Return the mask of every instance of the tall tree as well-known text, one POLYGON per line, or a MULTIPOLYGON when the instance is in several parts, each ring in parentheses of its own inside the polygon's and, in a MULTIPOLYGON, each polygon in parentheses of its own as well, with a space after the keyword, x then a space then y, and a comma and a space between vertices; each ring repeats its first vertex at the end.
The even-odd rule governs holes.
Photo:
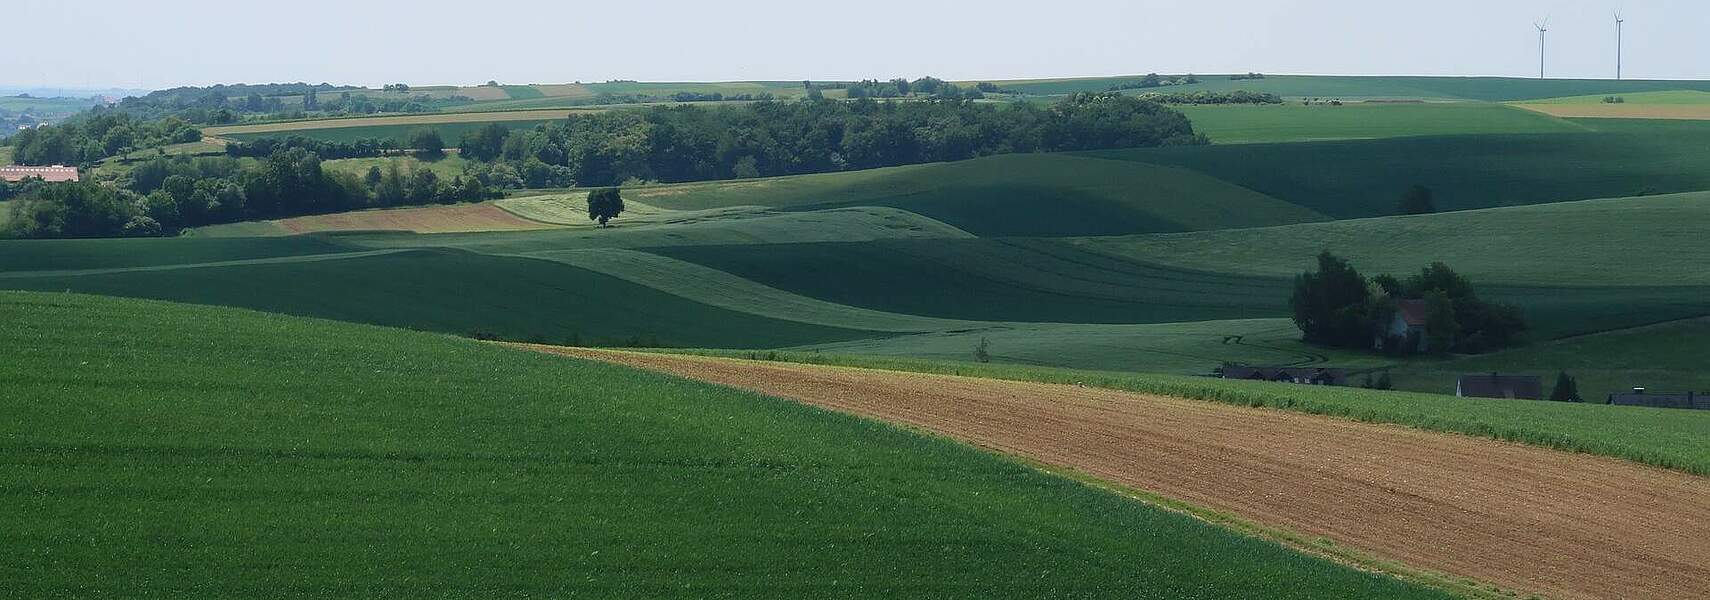
POLYGON ((592 190, 587 199, 589 219, 598 221, 600 227, 606 227, 609 220, 618 216, 624 209, 623 201, 619 189, 614 187, 592 190))

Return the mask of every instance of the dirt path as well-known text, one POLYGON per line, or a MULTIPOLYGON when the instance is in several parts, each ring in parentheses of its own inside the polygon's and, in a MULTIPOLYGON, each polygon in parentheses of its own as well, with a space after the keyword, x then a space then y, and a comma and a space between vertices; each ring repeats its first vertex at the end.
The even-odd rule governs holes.
POLYGON ((929 430, 987 448, 1081 471, 1111 482, 1240 516, 1259 524, 1297 532, 1417 567, 1559 598, 1710 598, 1710 479, 1620 461, 1501 442, 1316 416, 1082 387, 779 363, 533 346, 539 350, 667 372, 929 430))

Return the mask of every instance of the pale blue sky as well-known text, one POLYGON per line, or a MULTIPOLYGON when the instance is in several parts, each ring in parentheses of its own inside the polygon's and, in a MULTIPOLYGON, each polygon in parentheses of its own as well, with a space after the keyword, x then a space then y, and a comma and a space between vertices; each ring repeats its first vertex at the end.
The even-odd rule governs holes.
POLYGON ((931 75, 953 79, 990 79, 1173 72, 1216 73, 1255 70, 1270 73, 1353 74, 1536 75, 1538 48, 1532 22, 1550 15, 1550 74, 1564 77, 1611 77, 1614 70, 1614 7, 1627 15, 1626 73, 1629 78, 1710 78, 1710 2, 1702 0, 1421 0, 1403 3, 1386 0, 1265 1, 1091 0, 953 2, 878 0, 815 2, 810 0, 626 1, 417 0, 413 2, 300 0, 264 3, 192 0, 9 0, 0 59, 0 85, 159 87, 224 82, 300 81, 369 84, 398 81, 414 84, 596 81, 614 78, 649 80, 835 79, 931 75))

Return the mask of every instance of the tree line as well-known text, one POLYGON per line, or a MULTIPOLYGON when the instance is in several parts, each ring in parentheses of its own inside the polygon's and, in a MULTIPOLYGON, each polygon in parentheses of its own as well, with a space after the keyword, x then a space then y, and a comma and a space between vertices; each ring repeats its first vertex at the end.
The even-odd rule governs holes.
POLYGON ((35 181, 0 188, 0 194, 17 187, 17 199, 8 206, 12 212, 6 233, 13 237, 36 238, 139 236, 174 235, 185 227, 381 207, 483 201, 497 196, 477 178, 459 175, 446 180, 427 168, 405 169, 396 162, 370 168, 365 175, 323 169, 321 158, 304 147, 279 148, 263 160, 250 165, 231 157, 161 157, 138 165, 117 186, 92 181, 46 184, 35 181))
POLYGON ((1043 107, 1028 103, 998 105, 959 101, 882 102, 867 99, 850 102, 814 101, 790 102, 766 101, 723 107, 674 106, 574 115, 564 121, 540 125, 530 130, 514 130, 495 123, 466 133, 457 144, 464 158, 508 164, 529 187, 608 186, 633 181, 683 182, 827 172, 963 159, 1002 153, 1083 150, 1206 143, 1182 114, 1154 102, 1112 93, 1086 93, 1043 107))
POLYGON ((1307 342, 1337 347, 1368 349, 1376 347, 1393 354, 1410 354, 1422 347, 1431 352, 1481 353, 1519 344, 1527 326, 1519 310, 1512 306, 1488 302, 1478 297, 1471 282, 1442 263, 1433 263, 1404 280, 1386 274, 1366 279, 1345 260, 1325 251, 1317 257, 1318 269, 1297 275, 1289 302, 1294 320, 1307 342), (1410 334, 1395 335, 1386 328, 1395 317, 1402 301, 1423 301, 1425 317, 1423 339, 1409 339, 1410 334))
POLYGON ((1140 94, 1138 98, 1163 104, 1186 105, 1262 104, 1282 104, 1283 100, 1275 94, 1266 92, 1254 92, 1243 90, 1236 90, 1227 92, 1204 91, 1186 92, 1149 92, 1140 94))

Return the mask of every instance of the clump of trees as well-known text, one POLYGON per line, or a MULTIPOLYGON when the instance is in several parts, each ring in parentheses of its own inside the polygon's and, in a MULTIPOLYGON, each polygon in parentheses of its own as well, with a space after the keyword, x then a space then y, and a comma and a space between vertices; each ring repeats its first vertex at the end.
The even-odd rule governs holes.
POLYGON ((1262 80, 1266 78, 1262 73, 1250 72, 1245 74, 1237 74, 1231 75, 1227 78, 1232 81, 1249 80, 1262 80))
POLYGON ((1078 94, 1046 108, 1030 104, 996 105, 960 101, 886 102, 859 100, 852 102, 792 102, 762 101, 740 106, 706 107, 687 105, 573 115, 567 120, 515 131, 496 123, 465 133, 458 145, 464 158, 505 163, 530 187, 611 186, 633 180, 675 182, 816 173, 972 158, 1001 153, 1122 148, 1206 143, 1183 115, 1157 103, 1111 93, 1078 94))
POLYGON ((36 127, 19 132, 7 142, 15 148, 13 160, 21 165, 90 165, 105 158, 143 149, 201 140, 201 132, 183 119, 168 117, 147 123, 124 113, 88 113, 74 117, 59 125, 36 127))
POLYGON ((1326 251, 1317 256, 1318 269, 1298 275, 1289 301, 1294 320, 1307 342, 1345 348, 1372 348, 1378 341, 1386 351, 1401 353, 1413 352, 1420 345, 1404 339, 1385 339, 1387 326, 1397 314, 1400 300, 1424 302, 1426 320, 1423 333, 1428 351, 1472 353, 1486 352, 1520 343, 1527 326, 1518 308, 1480 300, 1469 281, 1442 263, 1433 263, 1404 281, 1386 274, 1366 279, 1345 260, 1326 251))

